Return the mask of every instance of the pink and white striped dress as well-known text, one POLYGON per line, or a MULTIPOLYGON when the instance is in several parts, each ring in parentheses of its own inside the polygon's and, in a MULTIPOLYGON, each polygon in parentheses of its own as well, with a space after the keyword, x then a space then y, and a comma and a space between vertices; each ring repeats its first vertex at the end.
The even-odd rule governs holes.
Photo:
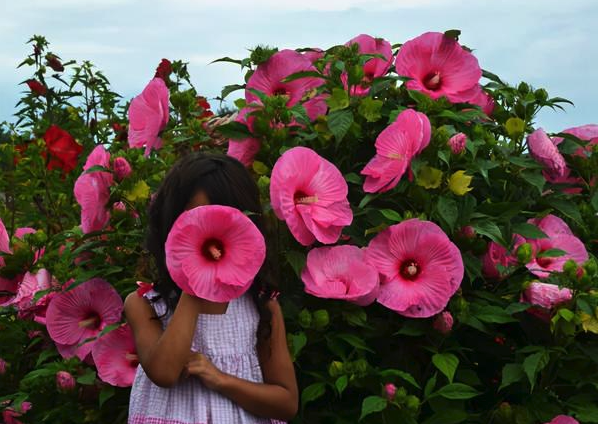
MULTIPOLYGON (((180 381, 172 388, 162 388, 153 384, 139 364, 131 392, 128 424, 266 424, 283 423, 279 421, 256 417, 222 395, 205 387, 197 377, 191 377, 180 381)), ((257 355, 256 345, 257 339, 256 333, 259 320, 259 314, 250 293, 246 294, 230 302, 225 314, 217 315, 202 314, 198 318, 196 330, 192 344, 192 350, 203 353, 222 371, 253 382, 263 382, 263 377, 257 355)), ((162 317, 166 310, 166 303, 160 299, 152 304, 157 315, 162 317)), ((164 329, 171 318, 171 314, 160 318, 164 329)), ((151 291, 144 296, 150 299, 158 295, 155 291, 151 291)))

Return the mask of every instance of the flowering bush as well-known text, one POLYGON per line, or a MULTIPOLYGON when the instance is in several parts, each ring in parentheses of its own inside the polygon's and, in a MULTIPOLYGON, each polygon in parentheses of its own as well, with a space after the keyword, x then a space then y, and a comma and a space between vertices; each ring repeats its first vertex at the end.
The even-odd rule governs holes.
POLYGON ((246 94, 235 102, 239 114, 215 118, 208 102, 194 90, 185 62, 163 59, 145 89, 128 104, 112 91, 105 76, 88 62, 63 61, 40 35, 29 40, 34 50, 20 65, 32 68, 13 123, 3 123, 0 138, 1 193, 0 218, 0 406, 4 422, 119 423, 126 422, 128 393, 137 361, 129 327, 122 321, 122 297, 134 291, 141 295, 150 288, 152 269, 142 245, 150 197, 176 159, 194 150, 226 151, 249 167, 261 191, 278 258, 277 267, 291 355, 297 366, 302 406, 295 423, 552 423, 598 423, 598 269, 596 258, 598 243, 598 126, 588 125, 550 134, 535 126, 535 116, 544 106, 559 110, 567 101, 524 83, 512 86, 482 68, 454 31, 426 33, 399 46, 364 34, 331 49, 286 50, 257 46, 246 59, 220 59, 242 66, 247 84, 225 86, 221 99, 238 89, 246 94))

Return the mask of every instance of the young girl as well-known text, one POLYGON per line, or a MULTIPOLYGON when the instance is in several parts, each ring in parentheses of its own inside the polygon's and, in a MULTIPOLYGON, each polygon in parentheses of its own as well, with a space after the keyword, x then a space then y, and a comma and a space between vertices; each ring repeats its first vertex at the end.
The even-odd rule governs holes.
POLYGON ((292 362, 287 348, 285 327, 271 274, 267 259, 247 293, 228 303, 215 303, 183 293, 173 282, 166 267, 164 243, 174 222, 183 211, 202 205, 214 204, 231 206, 243 211, 254 212, 249 216, 264 234, 263 220, 258 188, 248 172, 240 162, 228 156, 202 153, 193 153, 179 160, 167 174, 149 208, 149 228, 146 245, 153 258, 157 274, 153 290, 142 297, 132 292, 125 301, 125 314, 133 330, 140 363, 131 392, 128 422, 134 424, 233 424, 272 423, 289 420, 297 413, 298 391, 292 362))

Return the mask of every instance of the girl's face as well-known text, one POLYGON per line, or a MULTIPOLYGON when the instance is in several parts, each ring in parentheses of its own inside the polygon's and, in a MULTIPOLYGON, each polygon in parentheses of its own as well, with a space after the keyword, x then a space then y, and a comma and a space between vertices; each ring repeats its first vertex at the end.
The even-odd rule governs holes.
POLYGON ((187 204, 185 208, 185 210, 189 210, 199 206, 209 205, 210 203, 208 198, 206 194, 202 191, 198 191, 195 195, 193 195, 187 204))

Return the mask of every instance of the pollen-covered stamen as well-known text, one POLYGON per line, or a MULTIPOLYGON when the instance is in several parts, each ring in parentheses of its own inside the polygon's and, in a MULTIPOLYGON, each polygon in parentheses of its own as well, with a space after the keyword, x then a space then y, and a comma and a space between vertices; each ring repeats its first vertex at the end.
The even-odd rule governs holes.
POLYGON ((423 81, 425 87, 431 90, 434 90, 439 88, 441 81, 440 72, 438 71, 434 71, 436 72, 432 72, 425 77, 423 81))
POLYGON ((401 274, 404 278, 412 280, 419 274, 421 270, 417 262, 413 260, 407 260, 401 264, 400 271, 401 274))
POLYGON ((93 314, 87 318, 83 320, 79 321, 78 326, 81 328, 85 328, 94 329, 99 327, 100 322, 100 318, 97 314, 93 314))
POLYGON ((319 200, 318 199, 317 195, 309 195, 305 193, 298 191, 300 192, 296 192, 294 198, 295 204, 311 204, 315 203, 319 200))
POLYGON ((224 247, 222 243, 218 240, 214 239, 210 239, 205 241, 201 249, 203 256, 207 259, 211 261, 219 261, 224 255, 224 247))

